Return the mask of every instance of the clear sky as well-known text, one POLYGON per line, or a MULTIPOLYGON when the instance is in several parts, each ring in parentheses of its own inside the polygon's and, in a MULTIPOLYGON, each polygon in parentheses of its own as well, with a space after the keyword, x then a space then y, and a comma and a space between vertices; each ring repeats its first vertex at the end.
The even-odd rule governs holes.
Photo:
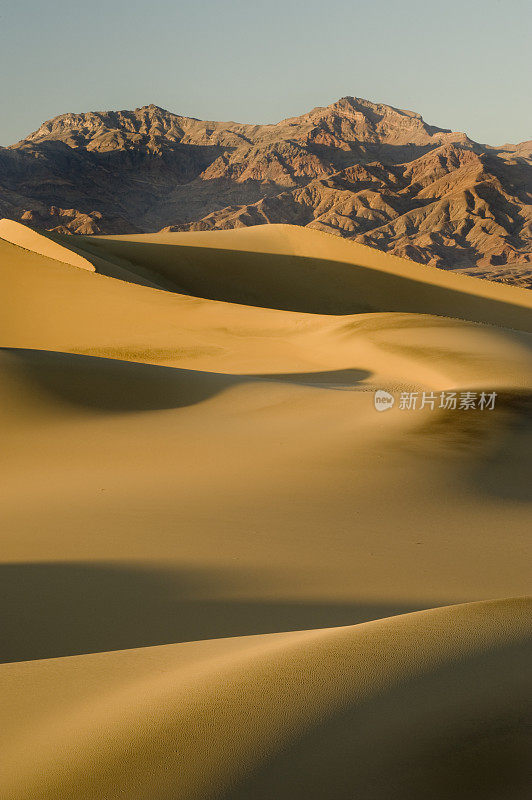
POLYGON ((350 95, 417 111, 430 123, 467 132, 474 140, 494 144, 532 139, 531 66, 532 0, 276 0, 34 0, 4 0, 0 5, 0 145, 13 143, 38 127, 42 121, 65 112, 135 108, 152 102, 177 113, 200 118, 246 122, 275 122, 350 95))

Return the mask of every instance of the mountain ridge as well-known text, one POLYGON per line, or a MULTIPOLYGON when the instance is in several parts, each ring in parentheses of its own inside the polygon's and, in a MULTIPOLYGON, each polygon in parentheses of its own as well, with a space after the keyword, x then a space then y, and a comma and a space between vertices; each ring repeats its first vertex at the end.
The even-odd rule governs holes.
POLYGON ((60 233, 103 234, 222 229, 268 223, 308 225, 422 263, 525 286, 532 287, 532 141, 497 147, 476 143, 464 133, 429 125, 420 114, 348 95, 329 105, 270 124, 207 121, 181 116, 151 103, 134 110, 62 114, 47 121, 24 139, 0 151, 0 215, 36 227, 60 233))

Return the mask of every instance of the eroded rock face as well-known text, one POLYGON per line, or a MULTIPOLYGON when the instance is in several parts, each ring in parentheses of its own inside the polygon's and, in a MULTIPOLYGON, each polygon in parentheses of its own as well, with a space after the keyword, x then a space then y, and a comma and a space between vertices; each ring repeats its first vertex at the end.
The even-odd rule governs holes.
POLYGON ((277 222, 308 225, 420 262, 532 287, 532 142, 495 148, 473 142, 464 134, 429 126, 418 114, 348 96, 331 105, 270 126, 202 121, 180 116, 152 105, 131 111, 63 115, 43 124, 36 132, 9 148, 0 148, 0 215, 50 230, 66 233, 114 233, 227 228, 277 222))

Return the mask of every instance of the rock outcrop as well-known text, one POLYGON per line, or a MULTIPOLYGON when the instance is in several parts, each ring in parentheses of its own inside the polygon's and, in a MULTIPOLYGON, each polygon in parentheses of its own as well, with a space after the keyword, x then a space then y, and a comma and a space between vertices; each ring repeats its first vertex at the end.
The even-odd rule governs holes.
POLYGON ((37 131, 13 146, 0 149, 0 215, 32 226, 64 233, 116 233, 229 228, 267 223, 288 223, 317 228, 416 261, 523 286, 532 286, 532 142, 496 147, 475 143, 466 135, 428 125, 419 114, 347 96, 329 106, 269 126, 202 121, 180 116, 153 105, 130 111, 62 115, 42 125, 37 131))

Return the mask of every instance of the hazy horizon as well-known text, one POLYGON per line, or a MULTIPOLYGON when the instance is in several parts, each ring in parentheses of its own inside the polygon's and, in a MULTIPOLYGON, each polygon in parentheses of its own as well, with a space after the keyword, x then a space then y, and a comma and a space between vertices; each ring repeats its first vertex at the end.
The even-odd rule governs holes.
POLYGON ((532 138, 532 112, 527 102, 530 65, 530 8, 524 0, 449 2, 444 6, 412 0, 394 6, 332 0, 324 16, 322 3, 271 0, 266 11, 238 0, 226 3, 155 0, 151 3, 94 0, 89 7, 73 7, 63 0, 53 0, 44 8, 35 0, 20 6, 11 5, 2 10, 0 66, 8 78, 0 91, 4 113, 0 127, 0 145, 7 146, 25 137, 46 120, 64 113, 132 109, 153 103, 175 113, 196 118, 249 123, 273 123, 351 95, 417 112, 430 124, 466 133, 474 140, 495 145, 532 138))

